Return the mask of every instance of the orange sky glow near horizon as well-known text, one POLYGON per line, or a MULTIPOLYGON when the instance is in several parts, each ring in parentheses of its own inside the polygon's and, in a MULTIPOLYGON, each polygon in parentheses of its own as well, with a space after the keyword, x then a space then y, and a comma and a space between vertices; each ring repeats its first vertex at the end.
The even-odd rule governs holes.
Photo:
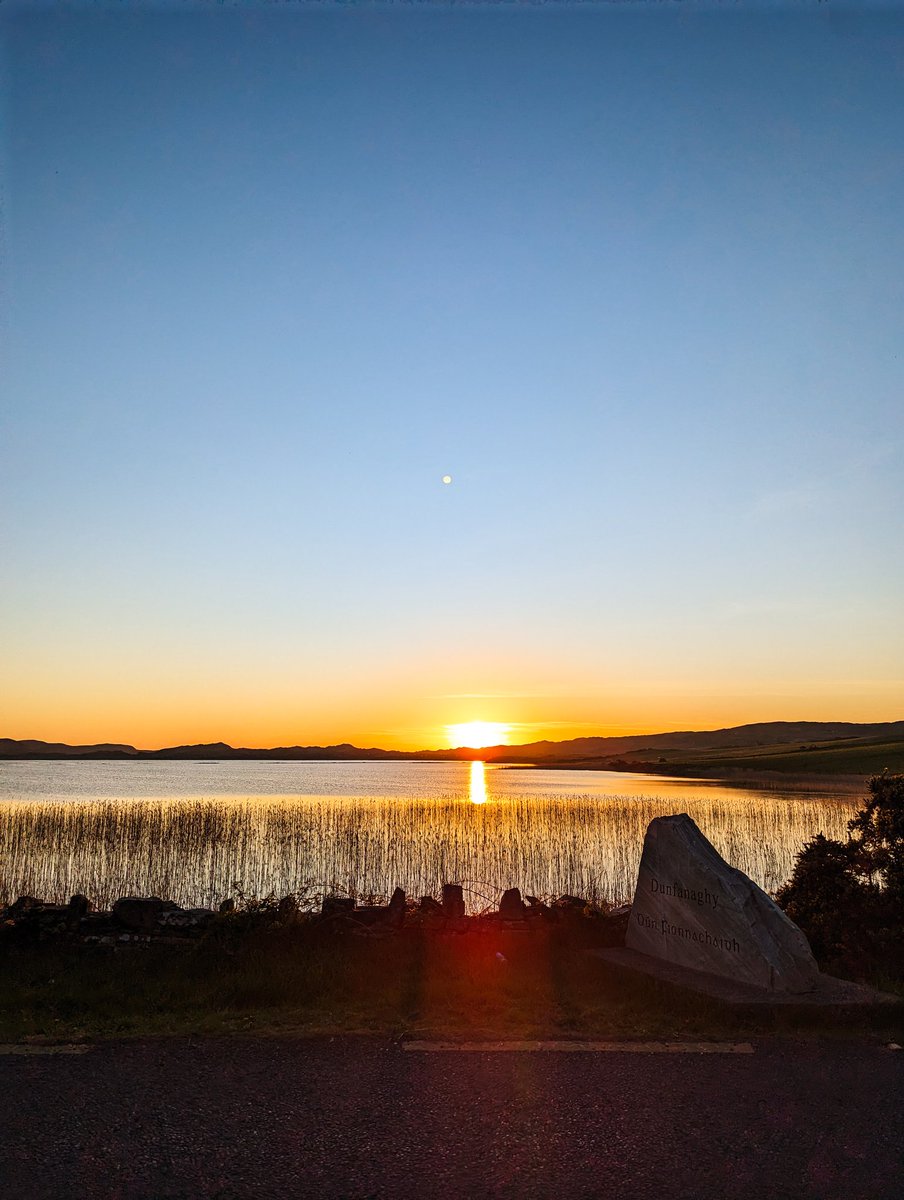
POLYGON ((715 729, 761 721, 825 720, 866 722, 902 719, 902 708, 892 692, 862 685, 859 694, 826 685, 821 694, 772 691, 742 695, 672 694, 666 689, 644 695, 627 688, 617 697, 579 695, 536 698, 515 695, 357 696, 357 704, 335 693, 315 699, 262 694, 264 689, 237 688, 234 694, 187 688, 179 695, 125 687, 115 696, 90 686, 42 694, 32 679, 32 694, 17 703, 0 702, 0 736, 74 744, 125 743, 144 749, 222 741, 234 746, 330 745, 348 742, 361 747, 414 750, 566 740, 586 736, 620 736, 688 729, 715 729))

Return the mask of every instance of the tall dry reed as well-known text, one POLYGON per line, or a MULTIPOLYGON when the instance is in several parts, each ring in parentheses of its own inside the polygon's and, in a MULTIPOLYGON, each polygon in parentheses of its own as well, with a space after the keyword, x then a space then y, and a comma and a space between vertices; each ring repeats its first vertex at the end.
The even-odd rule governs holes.
POLYGON ((479 908, 501 888, 516 885, 535 895, 577 894, 593 900, 621 901, 631 898, 645 831, 652 817, 686 810, 722 855, 771 892, 789 876, 794 856, 804 841, 819 831, 841 838, 857 803, 852 799, 698 796, 675 799, 648 796, 544 795, 499 797, 484 805, 459 798, 276 796, 253 798, 6 801, 0 804, 0 902, 27 893, 60 903, 79 890, 104 907, 123 894, 155 894, 188 905, 214 905, 236 889, 255 895, 337 887, 359 895, 388 895, 397 884, 413 895, 436 893, 445 881, 465 881, 471 888, 471 908, 479 908))

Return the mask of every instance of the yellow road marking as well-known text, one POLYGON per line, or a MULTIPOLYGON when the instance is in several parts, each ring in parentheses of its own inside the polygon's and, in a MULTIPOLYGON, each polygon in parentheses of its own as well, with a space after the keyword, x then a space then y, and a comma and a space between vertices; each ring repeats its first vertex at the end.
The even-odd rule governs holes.
POLYGON ((470 1052, 563 1052, 673 1054, 679 1053, 694 1054, 754 1054, 754 1049, 750 1043, 686 1042, 615 1042, 593 1041, 533 1041, 525 1040, 473 1042, 433 1041, 412 1041, 401 1042, 402 1049, 411 1052, 434 1052, 447 1051, 470 1052))
POLYGON ((78 1055, 83 1054, 94 1048, 89 1044, 0 1044, 0 1055, 33 1056, 64 1055, 78 1055))

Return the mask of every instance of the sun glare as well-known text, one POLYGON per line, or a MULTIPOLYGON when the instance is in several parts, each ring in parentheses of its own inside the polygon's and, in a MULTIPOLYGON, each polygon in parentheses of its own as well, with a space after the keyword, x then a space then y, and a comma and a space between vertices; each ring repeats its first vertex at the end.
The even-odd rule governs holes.
POLYGON ((488 746, 507 744, 510 728, 507 724, 491 722, 474 721, 465 723, 449 725, 446 727, 449 740, 452 747, 482 748, 488 746))

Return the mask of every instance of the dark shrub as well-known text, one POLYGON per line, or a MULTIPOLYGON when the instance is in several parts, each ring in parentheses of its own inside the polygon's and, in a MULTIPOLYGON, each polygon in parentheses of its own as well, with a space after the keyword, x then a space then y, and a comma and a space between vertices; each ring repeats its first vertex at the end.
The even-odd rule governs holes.
POLYGON ((849 838, 844 844, 817 834, 798 854, 791 879, 778 892, 776 900, 808 937, 818 960, 825 965, 862 975, 904 977, 904 776, 884 774, 868 781, 870 795, 861 811, 849 823, 849 838))
POLYGON ((779 890, 776 900, 792 920, 805 931, 818 961, 831 963, 849 960, 852 952, 862 948, 870 891, 874 889, 857 877, 852 846, 825 837, 821 832, 805 844, 797 856, 791 880, 779 890))

